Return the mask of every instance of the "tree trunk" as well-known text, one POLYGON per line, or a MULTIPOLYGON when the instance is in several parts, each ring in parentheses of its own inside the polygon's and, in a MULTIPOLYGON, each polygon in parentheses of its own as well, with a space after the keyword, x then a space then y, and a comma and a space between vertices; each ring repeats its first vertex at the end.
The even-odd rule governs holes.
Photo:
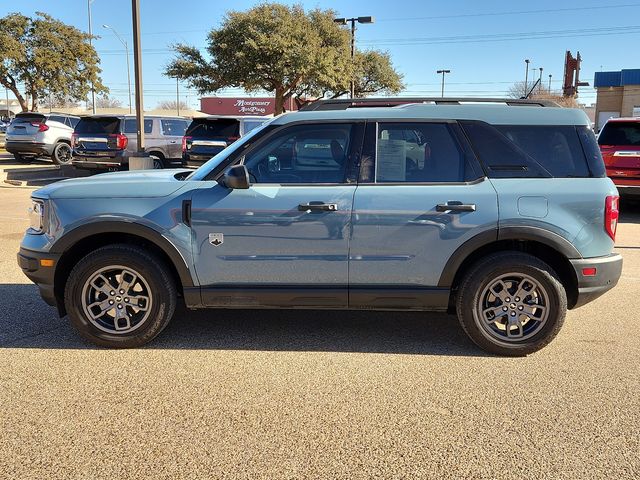
POLYGON ((38 110, 38 105, 37 100, 38 98, 36 94, 33 94, 31 101, 32 99, 31 111, 35 111, 34 112, 38 110))
POLYGON ((276 87, 275 92, 275 106, 274 115, 278 115, 282 113, 284 113, 284 89, 281 85, 280 87, 276 87))

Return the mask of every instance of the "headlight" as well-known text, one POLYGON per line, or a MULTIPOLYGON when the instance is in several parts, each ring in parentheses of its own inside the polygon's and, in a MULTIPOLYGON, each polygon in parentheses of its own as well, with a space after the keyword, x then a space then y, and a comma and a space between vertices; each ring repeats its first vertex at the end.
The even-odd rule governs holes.
POLYGON ((42 233, 44 228, 45 206, 44 201, 32 198, 32 204, 28 211, 29 212, 30 228, 37 233, 42 233))

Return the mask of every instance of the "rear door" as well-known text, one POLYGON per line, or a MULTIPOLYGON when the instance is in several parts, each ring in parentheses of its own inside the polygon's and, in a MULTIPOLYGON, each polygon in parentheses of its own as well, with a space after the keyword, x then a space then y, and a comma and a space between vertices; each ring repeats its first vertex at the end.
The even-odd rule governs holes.
POLYGON ((6 133, 6 141, 19 142, 35 142, 37 141, 36 137, 40 130, 40 125, 46 123, 46 118, 44 115, 36 113, 25 113, 23 114, 18 114, 8 127, 6 133))
POLYGON ((498 208, 496 191, 485 177, 455 123, 418 121, 384 122, 368 125, 360 167, 359 182, 354 200, 349 268, 349 306, 356 308, 432 308, 446 303, 449 290, 437 288, 443 269, 458 247, 471 238, 484 232, 497 237, 498 208))
POLYGON ((613 179, 616 184, 622 186, 640 186, 640 121, 632 121, 614 120, 606 123, 598 138, 598 140, 607 171, 608 176, 613 179))

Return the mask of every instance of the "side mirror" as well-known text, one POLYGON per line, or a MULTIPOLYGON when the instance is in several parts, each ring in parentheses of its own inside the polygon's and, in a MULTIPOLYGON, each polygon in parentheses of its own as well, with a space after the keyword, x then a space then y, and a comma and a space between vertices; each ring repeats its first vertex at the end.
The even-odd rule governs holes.
POLYGON ((245 165, 236 165, 228 168, 218 182, 229 189, 248 189, 250 186, 250 181, 248 172, 245 165))

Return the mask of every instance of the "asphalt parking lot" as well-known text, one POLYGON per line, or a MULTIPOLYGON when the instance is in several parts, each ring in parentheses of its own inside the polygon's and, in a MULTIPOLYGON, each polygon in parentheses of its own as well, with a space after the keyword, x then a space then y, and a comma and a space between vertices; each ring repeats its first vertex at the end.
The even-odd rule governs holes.
POLYGON ((46 305, 16 264, 15 255, 27 224, 26 211, 31 188, 0 186, 0 478, 442 478, 630 479, 640 477, 640 320, 638 315, 640 278, 640 204, 624 204, 616 249, 624 256, 624 271, 618 287, 593 303, 570 313, 561 333, 550 346, 524 359, 489 357, 470 343, 452 316, 396 313, 287 311, 179 311, 168 329, 147 348, 122 351, 101 349, 83 342, 53 308, 46 305))

